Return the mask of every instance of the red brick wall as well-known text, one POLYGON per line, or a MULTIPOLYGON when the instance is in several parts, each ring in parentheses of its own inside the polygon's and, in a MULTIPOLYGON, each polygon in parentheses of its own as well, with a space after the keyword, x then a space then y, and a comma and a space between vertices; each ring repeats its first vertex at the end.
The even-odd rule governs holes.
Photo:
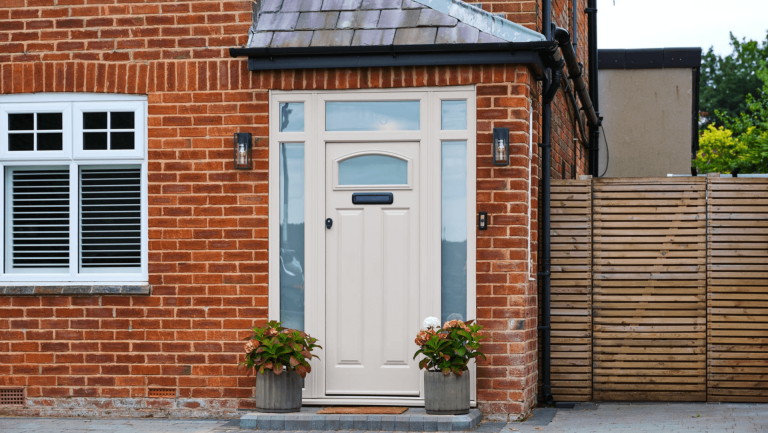
MULTIPOLYGON (((537 378, 536 287, 528 281, 527 255, 530 248, 536 269, 536 224, 528 245, 528 122, 531 99, 538 101, 538 86, 525 66, 430 67, 268 72, 249 73, 245 58, 230 59, 226 48, 244 43, 250 22, 250 1, 218 1, 86 4, 84 0, 6 0, 0 7, 0 93, 77 92, 147 94, 149 102, 149 249, 151 296, 45 297, 0 297, 0 386, 26 387, 30 403, 28 410, 0 410, 0 414, 137 416, 140 412, 193 416, 231 416, 237 408, 252 408, 253 381, 235 370, 247 329, 264 321, 267 313, 267 185, 268 89, 339 89, 477 84, 478 210, 491 214, 491 227, 477 238, 477 314, 490 336, 485 345, 490 360, 479 365, 478 396, 482 410, 497 417, 527 413, 533 405, 537 378), (257 140, 252 172, 232 170, 231 136, 233 132, 251 132, 257 140), (496 167, 491 164, 490 146, 493 126, 509 127, 512 133, 512 166, 496 167), (148 387, 176 388, 179 400, 147 399, 148 387)), ((534 28, 533 1, 488 3, 534 28)), ((538 149, 533 160, 533 219, 537 219, 538 149)), ((538 142, 538 111, 534 115, 534 143, 538 142)), ((569 134, 568 121, 562 120, 562 136, 569 134)))

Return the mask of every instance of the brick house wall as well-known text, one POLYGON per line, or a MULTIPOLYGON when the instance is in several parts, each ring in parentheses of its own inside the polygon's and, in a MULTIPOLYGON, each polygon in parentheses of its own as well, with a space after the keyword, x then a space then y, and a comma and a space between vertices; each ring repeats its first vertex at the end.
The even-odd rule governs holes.
MULTIPOLYGON (((148 98, 150 296, 0 296, 0 386, 26 387, 29 405, 22 409, 0 408, 0 415, 40 415, 139 416, 143 414, 199 417, 235 416, 237 410, 253 408, 254 380, 236 370, 242 351, 241 339, 267 318, 268 90, 385 88, 477 84, 477 208, 491 214, 490 228, 477 237, 477 316, 489 335, 484 347, 489 359, 478 366, 478 401, 485 414, 498 418, 527 413, 535 403, 537 376, 537 289, 529 279, 536 269, 539 161, 537 147, 528 173, 529 112, 534 110, 533 143, 539 142, 539 84, 526 66, 421 67, 248 72, 245 58, 230 59, 227 48, 244 44, 251 21, 251 1, 218 1, 86 4, 85 0, 6 0, 0 7, 0 94, 43 92, 77 92, 146 94, 148 98), (233 171, 231 143, 233 132, 250 132, 255 136, 254 171, 233 171), (496 167, 491 164, 490 145, 493 126, 510 127, 512 162, 509 167, 496 167), (173 388, 178 399, 148 398, 149 388, 173 388), (528 245, 528 179, 533 181, 531 241, 528 245), (528 270, 528 253, 535 265, 528 270)), ((565 100, 558 96, 553 117, 554 160, 572 158, 572 121, 565 100)), ((534 28, 539 13, 534 0, 484 3, 494 12, 503 11, 511 19, 534 28)))

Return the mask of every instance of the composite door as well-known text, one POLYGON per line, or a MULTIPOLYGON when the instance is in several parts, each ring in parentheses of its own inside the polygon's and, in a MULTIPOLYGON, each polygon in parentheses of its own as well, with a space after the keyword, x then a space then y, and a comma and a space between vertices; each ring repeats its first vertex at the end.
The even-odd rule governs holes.
POLYGON ((419 371, 412 355, 416 349, 413 339, 419 328, 419 265, 420 261, 419 200, 419 142, 378 143, 347 143, 326 143, 326 340, 325 344, 326 396, 403 396, 418 397, 420 389, 419 371))

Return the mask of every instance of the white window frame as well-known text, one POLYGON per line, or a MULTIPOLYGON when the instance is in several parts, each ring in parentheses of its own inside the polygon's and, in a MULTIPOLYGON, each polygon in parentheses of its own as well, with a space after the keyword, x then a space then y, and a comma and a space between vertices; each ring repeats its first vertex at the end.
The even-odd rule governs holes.
POLYGON ((70 210, 69 269, 62 268, 62 272, 24 272, 12 271, 7 264, 8 251, 7 232, 6 193, 0 197, 0 206, 3 210, 3 227, 0 231, 0 242, 3 258, 0 262, 5 264, 0 273, 0 283, 18 283, 44 285, 70 285, 116 283, 131 285, 148 283, 148 209, 147 113, 147 96, 129 95, 74 93, 31 94, 0 95, 0 165, 4 181, 7 177, 6 168, 27 167, 48 167, 53 166, 68 167, 70 176, 70 210), (94 167, 101 166, 125 166, 140 167, 141 233, 140 243, 141 253, 141 266, 133 270, 129 268, 103 268, 102 272, 91 270, 80 272, 80 208, 79 204, 80 186, 80 166, 94 167), (63 112, 63 134, 64 150, 40 152, 7 152, 8 113, 21 112, 53 112, 63 112), (136 112, 134 128, 136 147, 132 150, 82 151, 82 111, 100 111, 132 111, 136 112))
MULTIPOLYGON (((430 262, 429 271, 422 281, 424 288, 420 307, 421 317, 441 315, 440 229, 441 225, 441 164, 442 141, 467 141, 467 280, 467 320, 476 319, 476 92, 474 84, 470 86, 318 91, 270 91, 269 110, 269 203, 279 203, 280 166, 279 148, 282 143, 300 143, 304 144, 305 200, 305 304, 305 331, 321 341, 325 340, 325 227, 322 223, 325 219, 325 142, 406 141, 419 141, 427 145, 421 147, 421 189, 428 198, 422 202, 421 236, 428 238, 428 243, 437 254, 423 254, 430 262), (383 101, 388 100, 420 100, 420 130, 414 131, 325 131, 325 101, 383 101), (440 130, 441 100, 467 100, 467 130, 440 130), (279 105, 287 102, 304 102, 304 132, 279 132, 279 105)), ((313 372, 304 383, 303 404, 356 404, 414 406, 424 406, 423 380, 419 397, 394 397, 380 396, 342 397, 325 395, 325 366, 320 359, 312 359, 313 372)), ((280 320, 279 217, 280 205, 269 205, 269 285, 268 314, 269 320, 280 320)), ((476 380, 471 385, 471 405, 476 407, 476 380)), ((341 189, 347 186, 338 186, 337 168, 333 176, 334 189, 341 189)), ((472 377, 476 379, 476 365, 471 363, 472 377)), ((409 163, 409 186, 413 175, 409 163)), ((364 190, 359 187, 350 187, 356 190, 364 190)))

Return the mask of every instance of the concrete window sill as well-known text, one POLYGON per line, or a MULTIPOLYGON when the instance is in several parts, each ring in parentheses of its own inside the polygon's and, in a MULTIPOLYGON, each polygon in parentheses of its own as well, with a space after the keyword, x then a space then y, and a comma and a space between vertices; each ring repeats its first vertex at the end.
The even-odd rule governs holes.
POLYGON ((68 295, 78 295, 82 296, 95 295, 151 295, 151 285, 44 285, 0 285, 0 296, 13 296, 68 295))

